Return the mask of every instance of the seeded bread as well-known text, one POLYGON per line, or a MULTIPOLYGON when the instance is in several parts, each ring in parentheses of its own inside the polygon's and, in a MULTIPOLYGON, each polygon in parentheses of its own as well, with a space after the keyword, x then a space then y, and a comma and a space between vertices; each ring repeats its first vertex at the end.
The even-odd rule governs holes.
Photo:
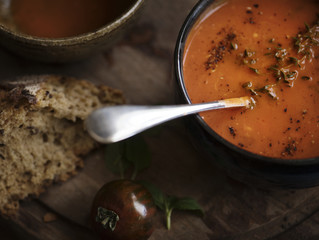
POLYGON ((82 167, 83 163, 80 157, 96 147, 96 143, 92 140, 84 129, 83 121, 91 111, 103 105, 123 104, 124 100, 121 91, 104 86, 98 87, 87 81, 57 76, 41 76, 32 78, 34 81, 25 81, 11 82, 0 87, 0 212, 4 215, 13 215, 19 207, 19 200, 23 199, 30 195, 36 196, 54 181, 64 181, 76 173, 77 168, 82 167))

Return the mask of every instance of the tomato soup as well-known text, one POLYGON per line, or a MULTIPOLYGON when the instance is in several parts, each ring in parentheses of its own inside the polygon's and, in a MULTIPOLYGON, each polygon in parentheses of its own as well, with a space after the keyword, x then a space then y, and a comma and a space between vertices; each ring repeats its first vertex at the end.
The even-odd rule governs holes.
POLYGON ((24 33, 38 37, 55 38, 70 37, 95 30, 110 22, 119 16, 133 4, 135 0, 124 0, 120 1, 114 0, 10 0, 10 8, 13 21, 18 30, 24 33))
POLYGON ((274 1, 256 0, 229 0, 220 2, 218 6, 214 6, 201 17, 194 25, 187 38, 183 59, 183 72, 186 89, 190 98, 193 103, 209 102, 214 100, 245 96, 252 96, 257 103, 253 109, 236 108, 232 109, 211 111, 200 114, 203 119, 215 132, 234 145, 251 152, 265 156, 278 158, 291 159, 319 157, 319 49, 318 45, 319 35, 318 19, 319 15, 319 0, 278 0, 274 1))

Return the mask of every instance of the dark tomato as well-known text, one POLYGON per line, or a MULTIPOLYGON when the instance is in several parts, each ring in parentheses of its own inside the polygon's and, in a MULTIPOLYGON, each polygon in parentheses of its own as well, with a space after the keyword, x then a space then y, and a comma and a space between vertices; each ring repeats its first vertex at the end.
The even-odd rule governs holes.
POLYGON ((91 212, 91 221, 93 229, 102 239, 109 240, 144 240, 149 238, 154 229, 153 220, 156 212, 156 208, 151 195, 145 187, 133 181, 127 180, 116 180, 106 184, 99 190, 94 199, 91 212))

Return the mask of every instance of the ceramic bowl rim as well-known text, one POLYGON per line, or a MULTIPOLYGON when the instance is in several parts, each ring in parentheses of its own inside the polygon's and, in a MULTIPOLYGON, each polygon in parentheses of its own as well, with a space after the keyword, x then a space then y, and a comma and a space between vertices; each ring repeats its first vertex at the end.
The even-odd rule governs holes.
MULTIPOLYGON (((184 49, 188 34, 200 16, 210 5, 214 3, 219 0, 200 0, 193 8, 188 15, 185 20, 180 30, 177 40, 175 48, 174 59, 174 67, 177 84, 181 91, 184 99, 189 104, 191 104, 191 101, 186 89, 183 78, 183 71, 182 66, 184 49)), ((220 143, 233 151, 234 151, 249 158, 257 159, 259 161, 270 163, 293 166, 300 166, 315 165, 319 164, 319 156, 317 157, 298 159, 285 159, 268 157, 256 154, 245 150, 240 148, 224 139, 209 127, 199 114, 195 114, 196 121, 204 128, 205 132, 215 139, 220 143)))
POLYGON ((87 42, 100 38, 115 30, 120 26, 131 18, 143 4, 145 0, 135 0, 133 4, 124 12, 114 20, 106 24, 95 30, 85 33, 69 37, 59 38, 48 38, 38 37, 22 33, 11 29, 3 24, 0 23, 0 30, 8 34, 13 38, 20 41, 35 45, 52 46, 61 46, 61 47, 81 44, 87 42))

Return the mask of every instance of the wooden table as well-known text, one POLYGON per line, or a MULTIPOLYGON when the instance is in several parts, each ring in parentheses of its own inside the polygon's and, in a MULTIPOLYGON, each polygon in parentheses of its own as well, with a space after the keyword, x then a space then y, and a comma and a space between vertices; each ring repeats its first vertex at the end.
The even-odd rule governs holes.
MULTIPOLYGON (((224 172, 200 157, 188 140, 180 120, 158 127, 157 134, 149 135, 146 138, 152 153, 152 162, 151 167, 139 175, 139 179, 145 179, 152 182, 168 193, 178 196, 189 196, 194 198, 202 205, 206 215, 202 218, 195 215, 179 211, 173 212, 171 231, 166 230, 163 223, 163 213, 159 214, 156 224, 156 229, 150 240, 164 239, 168 240, 245 239, 267 239, 282 240, 319 239, 319 188, 288 191, 274 191, 254 189, 231 179, 224 172)), ((61 74, 80 78, 122 89, 129 103, 140 104, 174 104, 173 75, 173 53, 178 32, 187 14, 194 5, 197 0, 148 0, 139 19, 134 23, 133 30, 119 43, 109 51, 103 52, 84 61, 70 64, 46 64, 31 62, 15 56, 3 49, 0 49, 0 79, 12 78, 28 74, 61 74)), ((88 227, 87 220, 92 199, 97 190, 106 182, 116 178, 105 166, 104 153, 105 145, 86 157, 84 169, 75 177, 65 183, 51 187, 37 199, 30 199, 22 202, 18 216, 12 220, 0 219, 0 239, 29 239, 64 240, 68 239, 87 240, 97 239, 88 227)))

